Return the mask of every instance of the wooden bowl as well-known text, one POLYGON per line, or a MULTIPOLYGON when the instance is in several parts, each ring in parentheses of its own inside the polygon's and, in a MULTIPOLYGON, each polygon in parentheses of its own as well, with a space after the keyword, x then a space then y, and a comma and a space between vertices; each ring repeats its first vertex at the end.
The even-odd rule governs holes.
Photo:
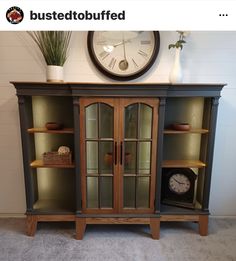
MULTIPOLYGON (((113 162, 113 153, 109 152, 105 154, 104 159, 104 160, 107 165, 111 165, 113 162)), ((132 157, 131 153, 125 153, 125 164, 130 164, 132 159, 132 157)))
POLYGON ((111 165, 113 161, 113 153, 109 152, 105 154, 104 159, 104 160, 107 165, 111 165))
POLYGON ((125 164, 130 164, 132 160, 132 154, 127 152, 126 154, 125 152, 125 164))
POLYGON ((63 129, 64 125, 62 123, 52 122, 47 122, 45 125, 46 129, 49 130, 59 130, 63 129))
POLYGON ((190 124, 186 123, 173 123, 175 124, 171 124, 173 125, 171 126, 173 130, 182 131, 189 131, 191 127, 190 124))

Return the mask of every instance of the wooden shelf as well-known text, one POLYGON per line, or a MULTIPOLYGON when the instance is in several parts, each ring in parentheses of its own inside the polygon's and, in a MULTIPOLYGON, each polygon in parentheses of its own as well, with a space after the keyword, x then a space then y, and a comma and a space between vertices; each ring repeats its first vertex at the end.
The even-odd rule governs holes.
POLYGON ((74 164, 68 165, 44 165, 42 160, 36 160, 32 162, 31 162, 30 166, 33 168, 74 168, 75 166, 74 164))
POLYGON ((162 167, 167 168, 202 168, 206 166, 206 164, 198 160, 164 160, 162 164, 162 167))
POLYGON ((210 132, 206 129, 192 129, 188 131, 180 131, 169 129, 165 129, 164 132, 164 134, 205 134, 210 132))
POLYGON ((75 211, 75 202, 73 202, 69 200, 65 200, 49 199, 41 199, 34 203, 33 209, 38 212, 53 213, 74 213, 75 211))
POLYGON ((174 215, 174 214, 179 215, 193 215, 197 213, 202 213, 202 211, 197 204, 195 209, 190 209, 182 207, 168 205, 164 204, 161 204, 161 208, 160 209, 161 215, 165 214, 174 215))
POLYGON ((74 129, 72 128, 66 128, 59 130, 49 130, 45 128, 31 128, 27 130, 29 134, 30 133, 42 133, 57 134, 72 134, 74 133, 74 129))

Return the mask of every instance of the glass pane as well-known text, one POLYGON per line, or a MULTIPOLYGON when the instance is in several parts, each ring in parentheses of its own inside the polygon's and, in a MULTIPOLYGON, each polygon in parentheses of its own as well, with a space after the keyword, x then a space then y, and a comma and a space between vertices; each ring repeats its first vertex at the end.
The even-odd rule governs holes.
POLYGON ((139 157, 138 168, 138 173, 141 174, 150 174, 151 156, 151 142, 140 142, 139 145, 138 153, 139 157))
POLYGON ((100 184, 101 202, 101 208, 112 208, 113 204, 113 183, 112 185, 113 178, 111 177, 100 177, 100 184))
POLYGON ((98 205, 99 200, 98 199, 98 177, 87 177, 87 207, 90 208, 98 208, 99 204, 98 205))
POLYGON ((108 105, 101 103, 100 106, 100 138, 113 138, 113 134, 114 118, 113 108, 108 105))
POLYGON ((146 138, 151 139, 152 123, 152 108, 149 106, 144 104, 140 104, 140 124, 139 122, 140 130, 140 137, 138 138, 146 138))
POLYGON ((136 142, 125 142, 124 160, 124 173, 127 174, 135 174, 136 172, 136 142))
POLYGON ((87 164, 87 174, 98 174, 98 142, 91 141, 87 141, 86 144, 87 160, 86 158, 87 164))
POLYGON ((137 138, 137 131, 138 113, 138 104, 132 104, 125 108, 125 138, 137 138))
POLYGON ((123 201, 124 208, 135 208, 135 177, 124 177, 124 186, 123 197, 124 203, 123 201))
POLYGON ((100 165, 99 163, 100 169, 99 174, 112 174, 113 172, 113 142, 111 141, 108 142, 100 142, 99 150, 99 154, 100 160, 99 158, 100 165))
POLYGON ((149 182, 150 178, 148 177, 138 177, 137 180, 137 208, 149 208, 149 182))
POLYGON ((86 138, 98 138, 98 104, 92 104, 86 108, 86 138))

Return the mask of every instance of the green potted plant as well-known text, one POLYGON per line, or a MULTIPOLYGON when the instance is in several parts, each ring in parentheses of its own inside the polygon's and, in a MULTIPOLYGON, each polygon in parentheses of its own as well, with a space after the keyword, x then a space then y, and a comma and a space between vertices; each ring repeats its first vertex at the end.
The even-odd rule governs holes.
POLYGON ((67 31, 36 31, 32 32, 27 32, 39 48, 44 58, 47 65, 47 82, 63 82, 63 66, 67 59, 67 54, 71 37, 71 32, 67 31))

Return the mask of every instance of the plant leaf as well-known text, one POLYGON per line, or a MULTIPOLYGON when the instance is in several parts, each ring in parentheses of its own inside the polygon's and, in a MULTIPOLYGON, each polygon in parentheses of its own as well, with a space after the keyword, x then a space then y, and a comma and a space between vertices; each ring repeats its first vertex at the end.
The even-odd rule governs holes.
POLYGON ((173 44, 169 44, 168 49, 174 48, 177 47, 173 44))
POLYGON ((72 33, 69 31, 35 31, 33 32, 27 32, 39 48, 45 60, 47 65, 54 65, 63 66, 67 58, 67 53, 72 33))

